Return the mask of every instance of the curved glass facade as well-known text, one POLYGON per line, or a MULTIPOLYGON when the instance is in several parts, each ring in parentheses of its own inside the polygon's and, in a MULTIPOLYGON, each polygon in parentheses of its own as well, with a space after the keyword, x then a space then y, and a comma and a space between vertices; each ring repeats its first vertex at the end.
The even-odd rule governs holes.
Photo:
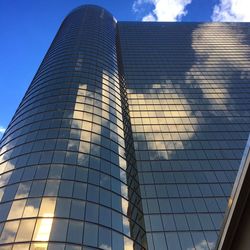
POLYGON ((126 108, 125 90, 120 83, 122 76, 118 69, 116 45, 116 22, 111 14, 97 6, 87 5, 76 9, 66 17, 10 124, 1 142, 0 215, 0 249, 75 249, 140 249, 145 247, 144 234, 137 175, 133 157, 125 153, 125 148, 132 148, 129 136, 129 124, 122 122, 128 115, 126 108))

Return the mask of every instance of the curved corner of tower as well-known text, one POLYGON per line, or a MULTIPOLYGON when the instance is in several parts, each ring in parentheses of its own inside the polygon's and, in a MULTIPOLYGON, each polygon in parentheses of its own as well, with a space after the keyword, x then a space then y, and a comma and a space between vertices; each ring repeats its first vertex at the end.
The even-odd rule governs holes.
POLYGON ((78 11, 86 11, 93 14, 100 14, 100 16, 102 19, 105 15, 106 16, 112 17, 112 18, 115 23, 117 23, 117 20, 109 11, 102 7, 98 5, 90 4, 83 4, 85 5, 81 5, 73 9, 67 16, 69 16, 73 13, 77 12, 78 11))

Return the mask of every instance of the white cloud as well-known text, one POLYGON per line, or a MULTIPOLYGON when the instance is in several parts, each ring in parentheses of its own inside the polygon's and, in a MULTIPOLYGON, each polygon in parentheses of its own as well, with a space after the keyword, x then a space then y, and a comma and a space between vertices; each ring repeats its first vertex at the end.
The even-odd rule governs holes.
POLYGON ((133 4, 132 8, 134 12, 140 12, 141 10, 141 6, 144 4, 149 4, 155 2, 152 0, 135 0, 133 4))
POLYGON ((150 13, 151 14, 147 14, 149 15, 143 17, 142 21, 157 21, 156 17, 154 16, 150 13))
POLYGON ((6 129, 4 127, 0 126, 0 135, 4 133, 6 129))
POLYGON ((215 5, 213 10, 212 19, 213 21, 226 22, 249 22, 250 20, 250 1, 248 0, 220 0, 219 4, 215 5))
POLYGON ((188 13, 185 9, 187 5, 191 3, 192 0, 136 0, 133 5, 133 8, 134 12, 141 12, 143 9, 143 5, 145 8, 145 4, 153 4, 154 7, 155 8, 142 18, 143 21, 179 21, 188 13))

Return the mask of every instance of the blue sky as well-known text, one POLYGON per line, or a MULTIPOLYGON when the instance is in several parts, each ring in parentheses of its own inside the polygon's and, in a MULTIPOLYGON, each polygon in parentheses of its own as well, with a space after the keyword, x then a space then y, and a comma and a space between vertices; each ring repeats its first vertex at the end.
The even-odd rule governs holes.
POLYGON ((96 4, 102 6, 111 12, 115 16, 117 20, 140 21, 250 21, 250 0, 87 0, 10 0, 0 0, 0 20, 1 28, 0 51, 1 58, 0 63, 0 85, 1 89, 0 108, 0 137, 9 123, 23 96, 39 66, 60 25, 65 16, 74 8, 83 4, 96 4))

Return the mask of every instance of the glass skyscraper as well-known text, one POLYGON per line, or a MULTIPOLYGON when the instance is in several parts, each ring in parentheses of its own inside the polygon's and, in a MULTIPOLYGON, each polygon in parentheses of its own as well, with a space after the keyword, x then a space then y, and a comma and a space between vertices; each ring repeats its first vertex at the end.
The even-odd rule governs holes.
POLYGON ((66 17, 15 114, 1 141, 0 166, 0 250, 39 250, 48 249, 52 250, 129 249, 169 250, 214 249, 230 194, 250 130, 250 60, 250 27, 248 23, 165 23, 117 22, 109 12, 98 6, 86 5, 74 10, 66 17))

